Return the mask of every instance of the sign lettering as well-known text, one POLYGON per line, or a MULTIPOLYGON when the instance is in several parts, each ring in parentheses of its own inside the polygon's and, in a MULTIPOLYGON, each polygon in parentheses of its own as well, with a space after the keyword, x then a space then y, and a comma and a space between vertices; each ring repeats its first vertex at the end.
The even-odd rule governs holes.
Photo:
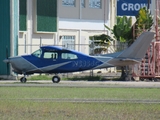
POLYGON ((122 0, 117 0, 117 15, 121 16, 125 15, 130 16, 136 16, 137 15, 139 10, 144 7, 147 7, 148 5, 148 0, 124 0, 126 1, 122 0))

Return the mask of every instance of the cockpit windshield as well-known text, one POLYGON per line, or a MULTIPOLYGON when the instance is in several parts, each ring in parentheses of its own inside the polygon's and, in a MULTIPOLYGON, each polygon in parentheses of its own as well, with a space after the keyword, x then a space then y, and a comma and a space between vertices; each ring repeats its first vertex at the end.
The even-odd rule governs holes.
POLYGON ((40 49, 36 51, 31 54, 39 58, 41 57, 42 51, 41 49, 40 49))

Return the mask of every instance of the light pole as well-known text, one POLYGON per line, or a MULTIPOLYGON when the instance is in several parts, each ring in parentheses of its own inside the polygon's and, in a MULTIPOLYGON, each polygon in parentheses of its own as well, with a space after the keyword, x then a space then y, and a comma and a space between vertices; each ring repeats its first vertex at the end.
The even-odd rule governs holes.
POLYGON ((148 4, 147 8, 150 9, 150 1, 152 0, 148 0, 148 4))

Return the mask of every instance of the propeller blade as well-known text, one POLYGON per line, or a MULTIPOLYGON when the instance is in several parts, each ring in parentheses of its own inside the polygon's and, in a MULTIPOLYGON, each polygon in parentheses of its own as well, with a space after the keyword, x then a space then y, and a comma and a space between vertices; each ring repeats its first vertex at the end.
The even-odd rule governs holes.
POLYGON ((6 59, 8 59, 8 47, 6 45, 6 59))
MULTIPOLYGON (((8 47, 6 45, 6 58, 8 61, 8 47)), ((8 76, 9 74, 9 62, 7 62, 7 67, 6 65, 7 68, 7 72, 6 70, 8 76)))
POLYGON ((9 75, 9 63, 7 63, 7 75, 9 75))

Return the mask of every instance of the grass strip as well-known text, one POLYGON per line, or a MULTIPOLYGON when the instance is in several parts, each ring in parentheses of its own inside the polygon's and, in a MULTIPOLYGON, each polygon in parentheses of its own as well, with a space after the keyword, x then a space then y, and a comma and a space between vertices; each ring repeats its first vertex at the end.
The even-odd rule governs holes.
POLYGON ((95 99, 99 100, 104 99, 109 100, 113 99, 118 100, 124 99, 123 100, 131 99, 130 100, 160 100, 159 88, 91 88, 59 87, 0 87, 0 116, 1 120, 45 120, 43 119, 52 120, 83 120, 98 120, 96 119, 105 120, 156 120, 160 119, 160 104, 146 103, 148 104, 140 103, 131 103, 127 102, 121 103, 115 103, 93 102, 76 102, 56 101, 42 100, 40 101, 31 99, 91 99, 95 99))

